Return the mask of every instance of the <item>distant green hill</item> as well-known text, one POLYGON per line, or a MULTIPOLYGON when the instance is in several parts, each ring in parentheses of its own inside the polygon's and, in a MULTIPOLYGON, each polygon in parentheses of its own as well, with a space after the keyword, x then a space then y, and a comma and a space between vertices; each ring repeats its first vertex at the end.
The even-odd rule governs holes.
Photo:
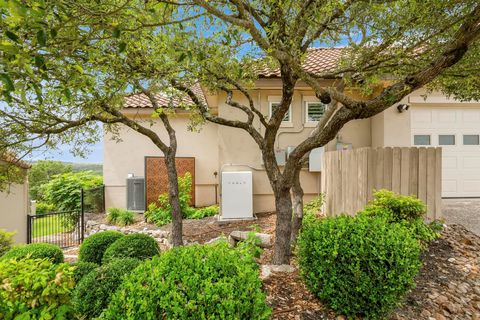
POLYGON ((88 171, 92 171, 101 175, 103 174, 103 166, 102 164, 92 163, 67 163, 71 165, 72 165, 73 172, 88 171))

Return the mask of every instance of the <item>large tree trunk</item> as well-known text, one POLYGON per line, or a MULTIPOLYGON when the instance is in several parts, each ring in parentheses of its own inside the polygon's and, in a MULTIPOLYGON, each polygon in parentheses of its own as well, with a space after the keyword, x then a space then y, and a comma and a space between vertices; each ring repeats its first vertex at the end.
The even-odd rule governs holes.
POLYGON ((175 247, 183 245, 182 210, 180 204, 179 198, 178 179, 177 171, 175 161, 175 153, 165 153, 165 161, 167 169, 168 177, 169 202, 171 206, 172 210, 172 218, 171 241, 173 246, 175 247))
POLYGON ((304 193, 300 183, 300 173, 301 169, 297 169, 295 173, 294 182, 292 187, 293 199, 293 215, 291 235, 291 246, 295 245, 298 234, 302 224, 303 218, 303 199, 304 193))
POLYGON ((275 201, 277 217, 276 222, 276 239, 274 248, 273 263, 277 265, 285 264, 289 264, 290 252, 290 240, 292 220, 292 202, 289 188, 280 186, 274 189, 275 201))

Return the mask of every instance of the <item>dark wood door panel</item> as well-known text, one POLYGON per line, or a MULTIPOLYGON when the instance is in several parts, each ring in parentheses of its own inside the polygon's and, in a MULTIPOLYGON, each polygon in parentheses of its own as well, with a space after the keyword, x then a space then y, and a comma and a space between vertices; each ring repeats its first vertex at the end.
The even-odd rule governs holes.
MULTIPOLYGON (((145 159, 145 177, 146 199, 147 208, 149 204, 157 201, 160 194, 168 192, 168 177, 164 157, 159 157, 147 156, 145 159)), ((177 157, 176 162, 177 172, 179 177, 184 175, 189 171, 192 177, 191 200, 191 206, 195 205, 195 157, 177 157)))

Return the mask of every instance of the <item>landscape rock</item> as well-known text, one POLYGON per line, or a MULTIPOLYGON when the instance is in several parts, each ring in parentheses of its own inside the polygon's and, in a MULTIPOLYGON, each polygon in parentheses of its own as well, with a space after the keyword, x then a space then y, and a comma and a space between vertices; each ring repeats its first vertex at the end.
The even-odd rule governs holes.
MULTIPOLYGON (((250 232, 248 231, 232 231, 230 234, 229 239, 229 243, 233 246, 235 246, 238 241, 243 241, 247 239, 250 232)), ((270 234, 260 233, 253 233, 261 240, 260 247, 264 248, 268 248, 272 246, 272 237, 270 234)))

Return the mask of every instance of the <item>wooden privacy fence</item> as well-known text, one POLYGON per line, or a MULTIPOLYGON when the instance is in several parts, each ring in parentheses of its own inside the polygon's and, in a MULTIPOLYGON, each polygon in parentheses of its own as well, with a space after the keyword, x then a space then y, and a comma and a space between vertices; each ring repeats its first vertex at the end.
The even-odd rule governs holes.
POLYGON ((326 152, 323 160, 322 183, 322 190, 325 194, 325 211, 327 215, 338 215, 344 213, 352 215, 362 209, 372 198, 373 190, 386 189, 405 195, 415 195, 427 204, 427 218, 432 219, 441 219, 441 161, 442 155, 441 148, 389 147, 382 148, 361 148, 350 150, 326 152))

